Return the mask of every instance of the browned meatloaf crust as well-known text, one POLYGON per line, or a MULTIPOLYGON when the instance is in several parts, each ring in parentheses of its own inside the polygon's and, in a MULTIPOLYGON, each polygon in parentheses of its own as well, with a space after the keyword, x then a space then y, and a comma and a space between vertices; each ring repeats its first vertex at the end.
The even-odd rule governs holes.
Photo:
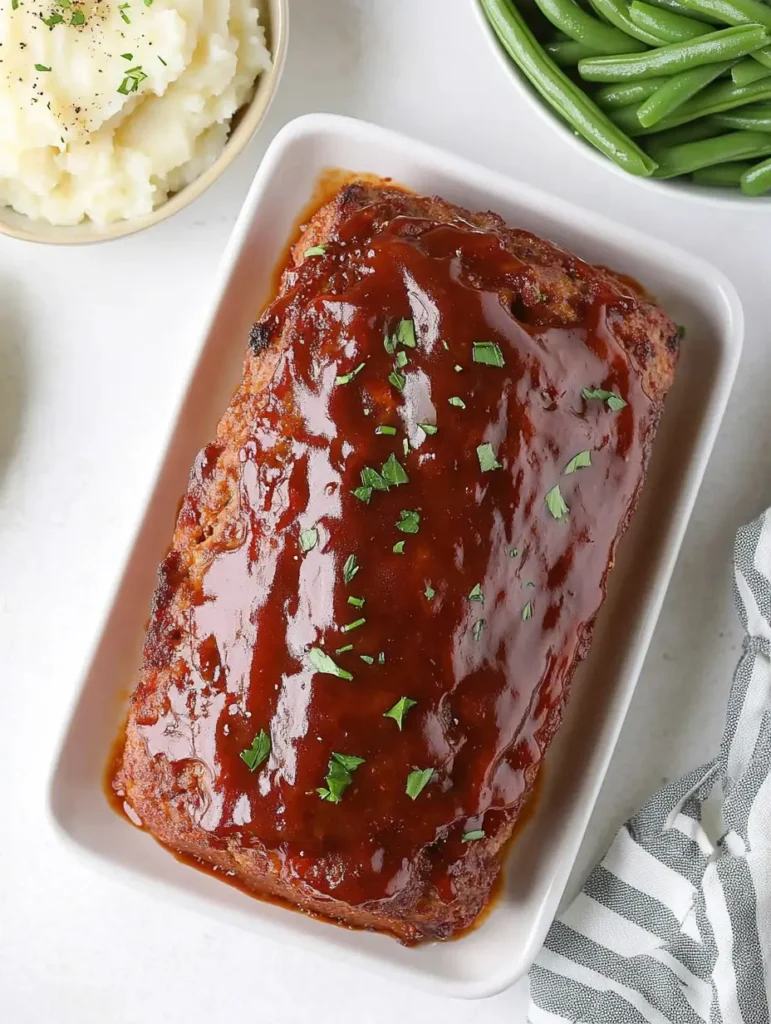
POLYGON ((138 685, 131 700, 124 755, 113 784, 150 833, 173 850, 217 867, 253 892, 353 926, 386 931, 406 942, 448 937, 472 924, 487 902, 501 866, 501 851, 523 808, 561 716, 575 667, 586 654, 617 544, 636 506, 663 402, 678 358, 678 332, 673 322, 626 281, 488 213, 473 214, 438 198, 417 197, 389 187, 354 182, 319 211, 294 247, 277 296, 254 328, 241 383, 210 444, 197 456, 168 555, 161 565, 138 685))

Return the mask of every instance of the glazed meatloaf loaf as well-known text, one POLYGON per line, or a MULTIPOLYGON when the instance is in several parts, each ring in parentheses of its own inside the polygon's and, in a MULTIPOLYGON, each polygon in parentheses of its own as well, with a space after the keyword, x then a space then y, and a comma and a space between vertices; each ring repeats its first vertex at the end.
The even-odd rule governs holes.
POLYGON ((388 932, 405 942, 447 938, 472 924, 491 897, 507 840, 522 812, 561 717, 576 666, 587 653, 617 547, 638 500, 660 414, 678 359, 678 329, 628 282, 498 218, 381 185, 356 182, 343 188, 305 227, 288 260, 277 295, 252 331, 242 382, 210 442, 195 461, 168 555, 163 561, 115 786, 135 820, 175 852, 214 867, 253 893, 353 926, 388 932))

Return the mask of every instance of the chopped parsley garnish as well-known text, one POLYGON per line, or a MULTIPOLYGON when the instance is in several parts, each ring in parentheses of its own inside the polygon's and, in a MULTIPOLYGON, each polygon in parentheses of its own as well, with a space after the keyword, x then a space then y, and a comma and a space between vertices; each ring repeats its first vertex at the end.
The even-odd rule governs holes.
POLYGON ((586 400, 599 400, 605 402, 612 411, 619 411, 627 406, 627 402, 614 392, 603 389, 595 389, 583 388, 581 392, 582 397, 586 400))
POLYGON ((591 450, 586 450, 579 453, 571 459, 565 467, 563 473, 567 475, 574 473, 577 469, 591 467, 591 450))
POLYGON ((409 359, 407 355, 403 350, 399 350, 396 354, 396 360, 397 368, 402 369, 409 363, 409 359))
POLYGON ((64 22, 63 16, 57 13, 53 13, 47 18, 43 18, 41 19, 47 27, 52 28, 56 25, 64 22))
POLYGON ((427 435, 431 436, 436 434, 438 430, 437 426, 431 424, 425 423, 418 424, 419 428, 423 430, 427 435))
POLYGON ((472 830, 463 834, 462 838, 462 842, 466 843, 484 839, 486 834, 484 830, 480 829, 472 830))
POLYGON ((366 599, 358 597, 352 596, 347 597, 347 603, 357 608, 363 607, 366 599))
POLYGON ((306 553, 315 548, 318 542, 318 531, 314 528, 302 531, 300 535, 300 548, 302 553, 306 553))
POLYGON ((519 549, 515 547, 516 548, 511 548, 509 551, 509 556, 512 558, 516 558, 519 554, 519 549))
POLYGON ((127 52, 122 54, 121 53, 121 57, 126 60, 129 61, 133 60, 133 54, 127 52))
POLYGON ((682 339, 685 335, 686 329, 684 325, 678 325, 676 334, 678 339, 682 339))
POLYGON ((503 468, 501 463, 497 460, 494 448, 490 442, 479 445, 476 449, 480 467, 483 472, 488 472, 494 470, 503 468))
POLYGON ((250 747, 240 752, 239 756, 246 764, 250 772, 254 771, 268 758, 271 748, 271 741, 269 735, 262 728, 259 733, 255 736, 250 747))
POLYGON ((404 553, 405 540, 399 540, 393 547, 393 553, 402 554, 404 553))
POLYGON ((475 640, 478 641, 480 640, 486 626, 486 619, 479 619, 474 625, 472 631, 475 640))
POLYGON ((481 584, 477 583, 472 589, 467 598, 471 601, 476 601, 484 604, 484 596, 482 590, 481 584))
POLYGON ((153 1, 154 0, 143 0, 145 6, 148 7, 152 5, 153 1))
POLYGON ((127 3, 123 3, 125 4, 120 5, 118 9, 120 13, 121 18, 125 23, 130 24, 130 20, 129 16, 124 12, 131 6, 127 3))
POLYGON ((362 486, 353 490, 351 493, 366 504, 369 504, 372 494, 372 487, 366 486, 362 486))
POLYGON ((352 782, 352 774, 361 764, 365 763, 365 759, 350 755, 333 753, 328 764, 328 773, 325 779, 327 787, 320 787, 316 790, 322 799, 333 803, 339 803, 343 793, 352 782))
POLYGON ((407 534, 415 534, 419 531, 421 515, 418 511, 402 510, 400 520, 395 524, 398 529, 407 534))
POLYGON ((360 568, 357 562, 355 554, 350 554, 346 560, 343 567, 343 577, 346 585, 350 583, 358 572, 360 568))
POLYGON ((343 385, 348 383, 354 379, 361 371, 364 367, 366 363, 362 362, 353 370, 348 373, 336 377, 335 382, 338 385, 343 385))
POLYGON ((84 24, 86 19, 82 11, 78 10, 75 10, 72 12, 70 24, 77 27, 84 24))
POLYGON ((366 664, 371 665, 374 663, 374 658, 369 655, 360 655, 360 659, 366 663, 366 664))
POLYGON ((392 718, 397 724, 400 732, 402 730, 404 717, 409 709, 417 704, 417 702, 405 696, 401 698, 396 704, 383 715, 383 717, 392 718))
POLYGON ((414 326, 414 321, 411 319, 402 319, 399 324, 397 330, 397 336, 398 342, 407 347, 416 348, 416 340, 414 326))
POLYGON ((527 621, 532 618, 532 603, 528 601, 524 607, 522 613, 522 620, 527 621))
POLYGON ((408 776, 406 784, 406 793, 413 801, 417 798, 426 786, 434 774, 434 768, 429 768, 422 770, 414 770, 408 776))
POLYGON ((12 10, 14 10, 18 9, 19 4, 19 0, 12 0, 11 7, 12 5, 12 10))
POLYGON ((385 425, 379 425, 375 431, 376 435, 385 435, 392 436, 396 435, 397 431, 396 427, 385 425))
POLYGON ((354 649, 354 644, 349 644, 336 649, 335 653, 339 655, 339 654, 346 653, 354 649))
POLYGON ((425 589, 424 593, 426 598, 432 601, 435 595, 435 590, 428 584, 425 589))
POLYGON ((140 84, 149 76, 142 70, 141 65, 128 70, 117 91, 125 96, 138 90, 140 84))
POLYGON ((304 252, 304 258, 318 256, 324 256, 327 250, 327 245, 320 244, 322 245, 316 245, 309 248, 304 252))
POLYGON ((346 624, 341 627, 341 632, 349 632, 354 630, 366 623, 366 619, 362 617, 350 623, 346 624))
POLYGON ((477 363, 488 365, 501 368, 505 365, 503 354, 498 344, 494 342, 485 342, 473 342, 473 361, 477 363))
POLYGON ((322 674, 329 674, 347 680, 352 680, 353 676, 348 672, 337 665, 332 658, 319 648, 312 648, 309 654, 309 659, 316 671, 322 674))
POLYGON ((388 377, 389 382, 402 394, 406 381, 406 377, 395 369, 388 377))
POLYGON ((382 467, 382 475, 387 485, 398 486, 404 484, 409 483, 409 476, 396 458, 394 454, 392 453, 382 467))
POLYGON ((375 470, 369 467, 365 467, 361 472, 361 476, 362 484, 366 487, 375 490, 384 491, 388 490, 388 484, 384 478, 375 470))
POLYGON ((42 72, 49 72, 52 70, 51 67, 42 64, 36 63, 34 66, 37 71, 42 72))
POLYGON ((556 485, 546 494, 545 501, 549 510, 554 518, 560 520, 568 514, 569 508, 563 498, 559 485, 556 485))
POLYGON ((381 664, 385 664, 385 653, 383 652, 379 652, 378 657, 378 664, 383 665, 381 664))
POLYGON ((466 405, 464 401, 458 396, 454 396, 450 398, 449 397, 448 401, 450 405, 458 408, 465 409, 466 405))

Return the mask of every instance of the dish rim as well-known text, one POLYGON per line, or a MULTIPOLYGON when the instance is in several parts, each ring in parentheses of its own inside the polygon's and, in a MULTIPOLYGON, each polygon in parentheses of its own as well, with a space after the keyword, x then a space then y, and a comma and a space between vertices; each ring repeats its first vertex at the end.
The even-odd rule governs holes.
POLYGON ((753 209, 771 211, 771 192, 764 196, 754 197, 747 196, 737 189, 702 186, 678 178, 665 180, 634 175, 626 171, 573 131, 538 94, 522 74, 508 55, 487 18, 479 0, 469 0, 481 28, 507 77, 528 105, 574 150, 627 182, 632 182, 658 195, 667 195, 673 198, 684 198, 691 202, 703 203, 720 208, 736 208, 746 212, 750 203, 753 209))
MULTIPOLYGON (((618 687, 618 705, 600 762, 592 768, 589 791, 579 820, 559 841, 560 864, 538 894, 539 909, 527 940, 512 952, 512 966, 479 980, 441 978, 414 963, 409 968, 362 949, 336 948, 331 927, 325 922, 318 936, 293 930, 287 911, 278 926, 263 916, 249 929, 267 937, 290 941, 302 948, 345 959, 401 981, 407 981, 441 995, 462 998, 485 998, 506 989, 524 974, 540 948, 568 880, 574 857, 582 842, 630 704, 723 415, 741 355, 743 332, 743 313, 736 290, 722 272, 700 258, 661 241, 451 153, 384 128, 339 115, 315 114, 301 116, 283 127, 272 142, 256 175, 220 263, 198 342, 189 367, 188 384, 198 366, 254 222, 259 218, 263 196, 294 142, 319 135, 374 143, 397 152, 407 149, 419 169, 456 175, 458 180, 483 190, 493 203, 504 196, 521 207, 529 202, 539 212, 601 239, 608 237, 629 251, 642 244, 646 251, 686 266, 717 291, 726 316, 720 351, 726 353, 726 370, 710 392, 709 414, 694 443, 694 454, 688 468, 690 484, 662 550, 661 569, 644 603, 644 617, 630 667, 623 672, 629 681, 618 687)), ((200 909, 232 924, 239 913, 207 896, 200 897, 133 867, 126 866, 80 842, 59 817, 56 785, 89 672, 125 576, 120 574, 81 679, 70 700, 48 786, 48 813, 53 829, 70 849, 112 876, 190 909, 200 909)), ((172 441, 189 398, 185 389, 164 441, 167 446, 172 441)), ((162 477, 165 450, 153 479, 143 517, 162 477)), ((139 531, 129 538, 124 570, 130 565, 139 531)))
POLYGON ((261 6, 268 9, 269 28, 267 33, 272 65, 257 77, 252 97, 232 117, 241 115, 235 128, 229 133, 222 151, 217 158, 204 172, 149 213, 141 217, 115 221, 100 228, 87 220, 74 225, 54 225, 42 220, 34 220, 8 206, 0 205, 0 235, 24 242, 65 247, 95 245, 131 236, 161 223, 187 207, 207 191, 226 171, 252 140, 262 124, 272 104, 283 73, 287 53, 289 33, 289 0, 261 0, 261 6))

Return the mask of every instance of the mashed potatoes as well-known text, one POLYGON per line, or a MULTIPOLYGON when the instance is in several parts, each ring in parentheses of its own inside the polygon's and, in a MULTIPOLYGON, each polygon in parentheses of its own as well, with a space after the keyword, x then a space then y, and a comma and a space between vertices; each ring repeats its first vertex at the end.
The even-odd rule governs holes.
POLYGON ((88 218, 100 225, 147 214, 170 194, 193 180, 215 160, 225 144, 232 115, 249 98, 257 75, 271 64, 254 0, 0 0, 0 202, 34 218, 65 226, 88 218))

